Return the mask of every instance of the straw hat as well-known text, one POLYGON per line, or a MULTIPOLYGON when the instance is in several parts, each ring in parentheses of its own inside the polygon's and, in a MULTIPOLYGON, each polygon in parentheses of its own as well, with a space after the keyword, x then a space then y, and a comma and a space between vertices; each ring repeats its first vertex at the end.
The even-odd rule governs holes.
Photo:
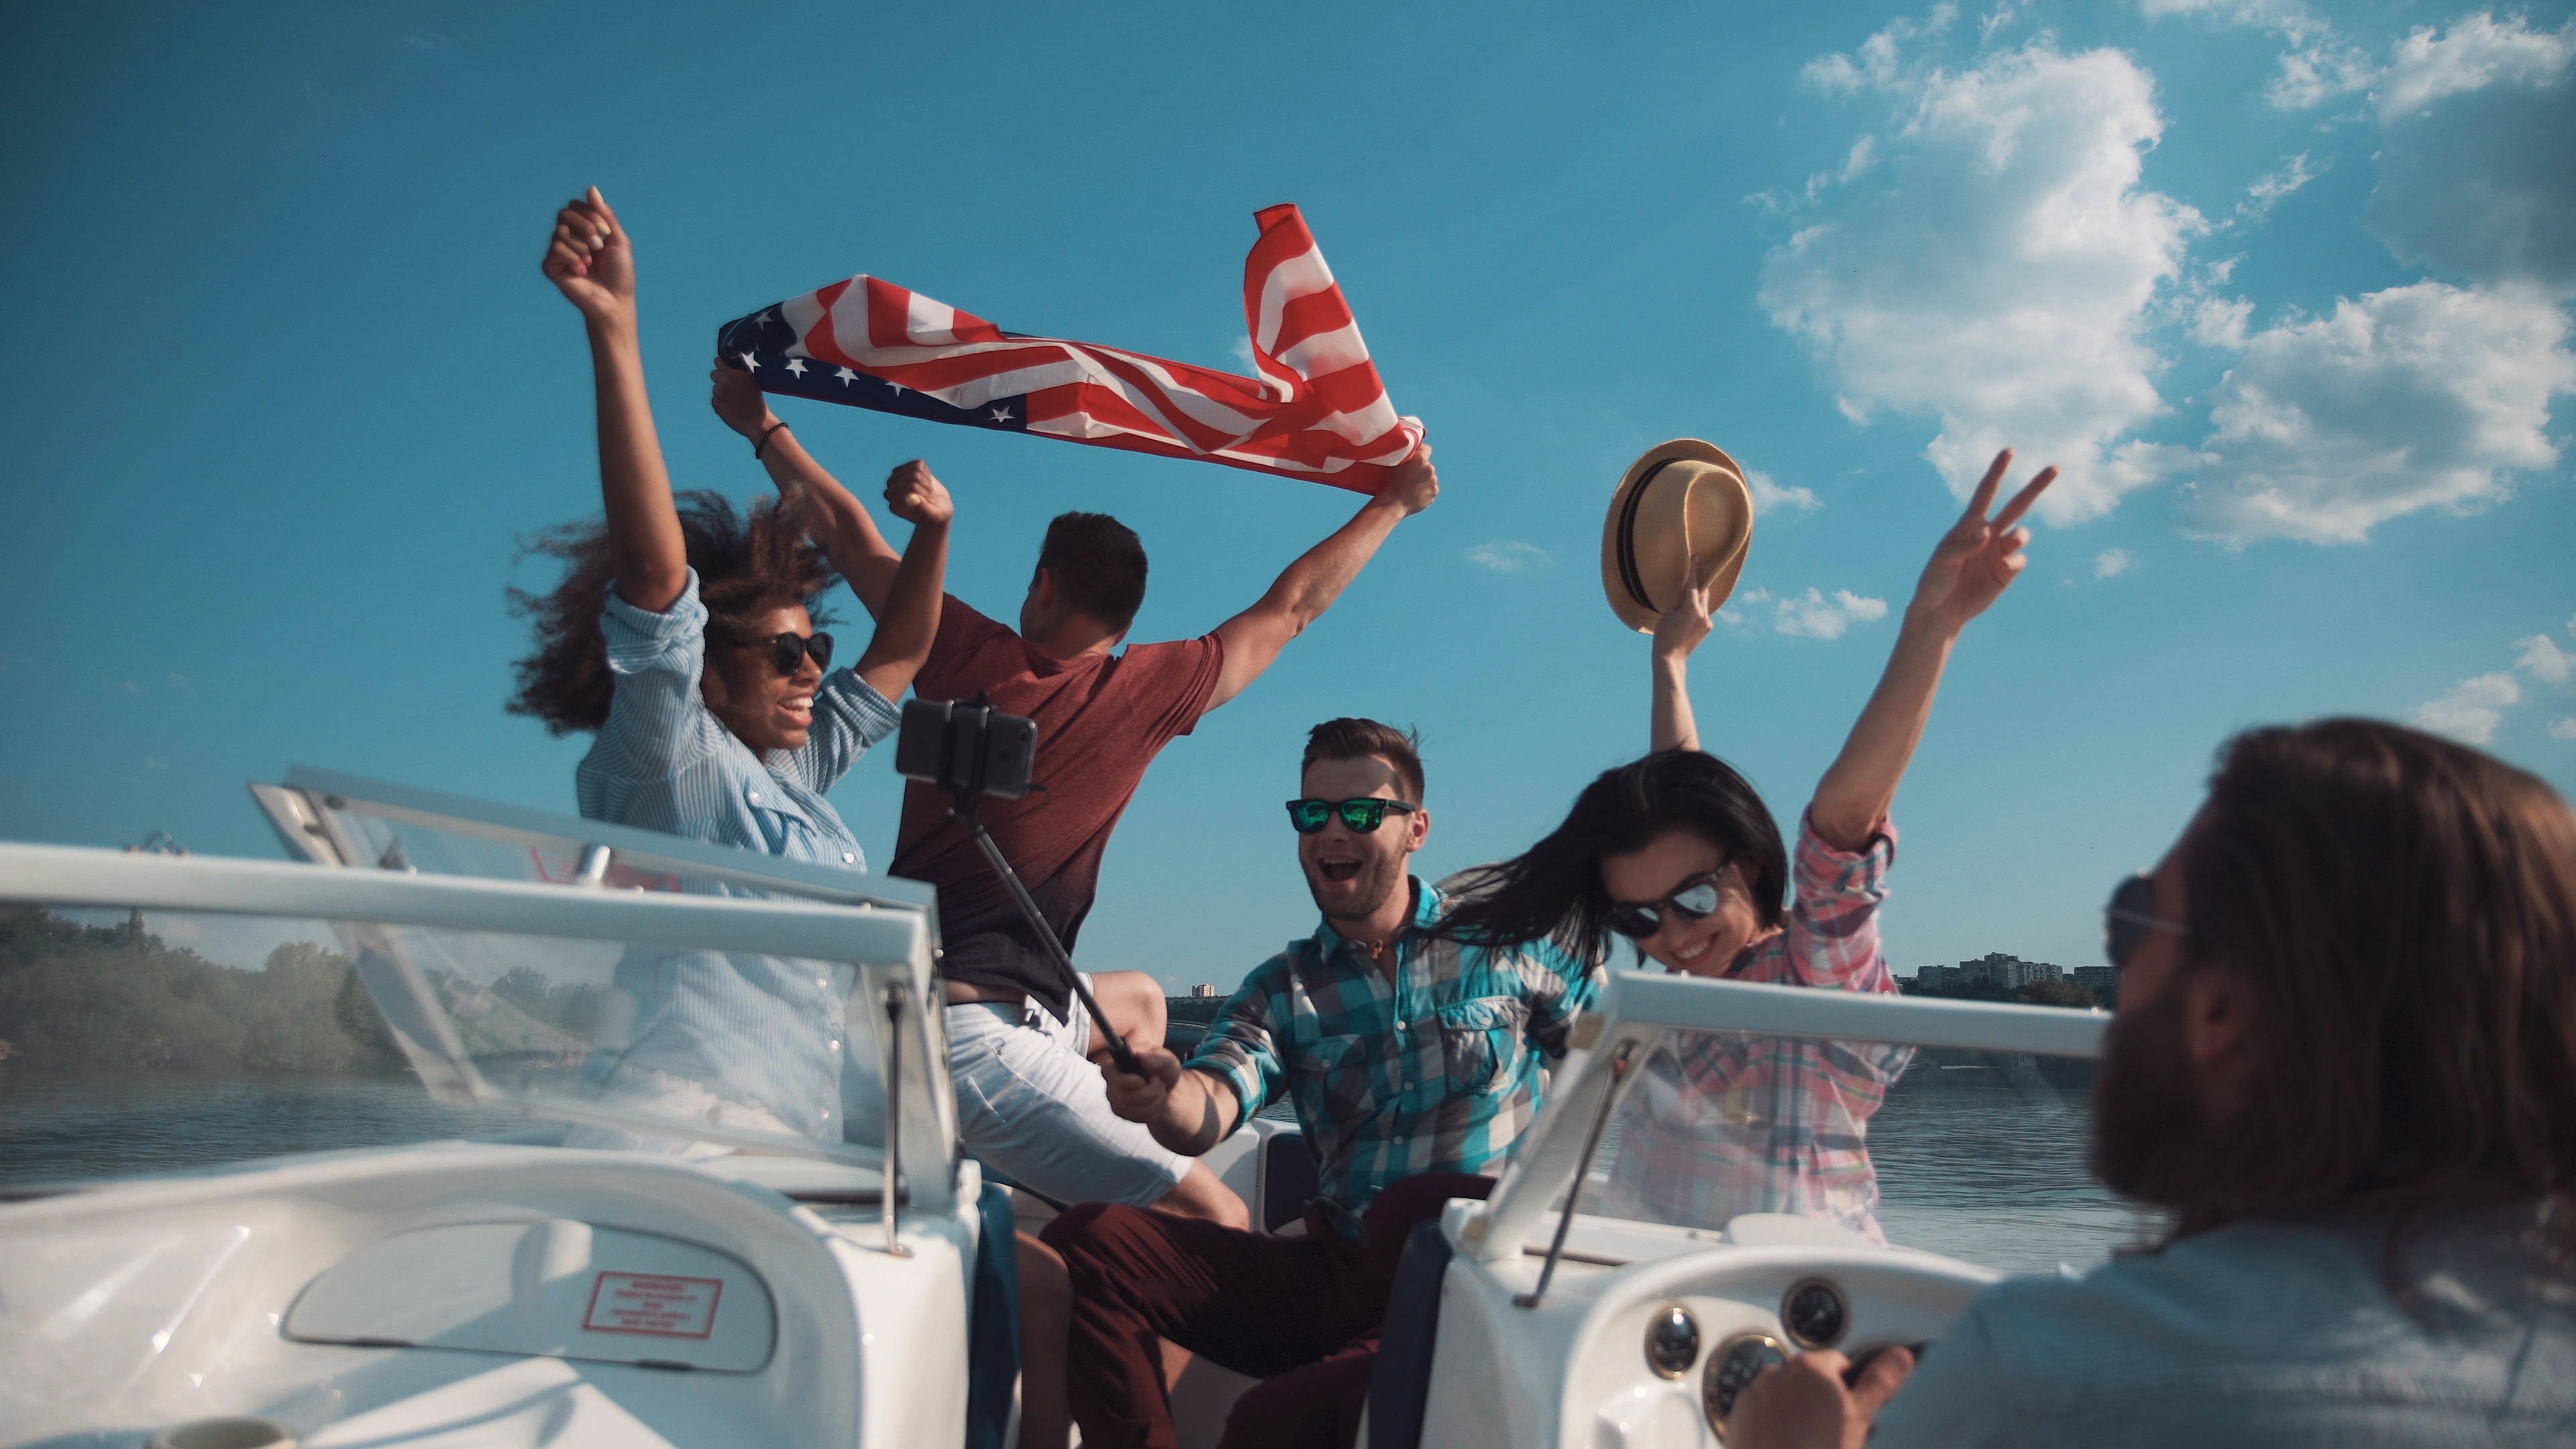
POLYGON ((1753 527, 1753 502, 1739 466, 1721 449, 1698 439, 1675 439, 1648 450, 1627 470, 1611 500, 1602 543, 1602 581, 1611 606, 1623 623, 1650 634, 1661 615, 1680 601, 1683 577, 1694 554, 1699 564, 1695 583, 1710 589, 1709 607, 1714 610, 1732 594, 1748 553, 1753 527))

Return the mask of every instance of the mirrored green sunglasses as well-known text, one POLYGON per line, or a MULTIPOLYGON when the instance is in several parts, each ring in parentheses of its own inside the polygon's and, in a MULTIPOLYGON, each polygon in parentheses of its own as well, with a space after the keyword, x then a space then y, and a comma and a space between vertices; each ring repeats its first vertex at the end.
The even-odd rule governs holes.
POLYGON ((1404 814, 1414 813, 1418 807, 1409 803, 1377 797, 1364 797, 1335 802, 1317 798, 1289 800, 1286 807, 1295 829, 1303 835, 1322 831, 1337 811, 1346 828, 1356 833, 1373 833, 1389 810, 1404 814))

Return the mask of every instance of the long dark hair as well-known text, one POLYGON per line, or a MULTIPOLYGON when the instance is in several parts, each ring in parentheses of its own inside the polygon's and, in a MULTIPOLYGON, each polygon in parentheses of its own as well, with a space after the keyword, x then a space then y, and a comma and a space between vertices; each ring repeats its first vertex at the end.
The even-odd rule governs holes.
POLYGON ((2562 1220, 2576 1185, 2576 813, 2542 780, 2475 750, 2385 722, 2337 719, 2241 734, 2224 748, 2205 809, 2185 842, 2186 971, 2228 971, 2252 990, 2250 1107, 2224 1126, 2185 1172, 2155 1186, 2183 1232, 2249 1216, 2377 1204, 2409 1214, 2444 1203, 2554 1201, 2562 1220))
POLYGON ((1473 944, 1501 947, 1548 939, 1579 961, 1595 966, 1606 960, 1612 903, 1601 880, 1601 857, 1640 850, 1669 829, 1697 834, 1745 866, 1756 908, 1766 928, 1780 924, 1789 869, 1780 831, 1767 806, 1743 775, 1712 754, 1665 750, 1605 772, 1582 790, 1563 824, 1515 859, 1488 868, 1466 884, 1463 901, 1444 920, 1440 933, 1473 944))
MULTIPOLYGON (((520 557, 539 555, 564 561, 565 573, 554 588, 540 596, 512 587, 508 595, 513 615, 534 618, 535 651, 514 663, 517 687, 507 712, 540 719, 554 736, 599 729, 607 719, 613 687, 599 622, 607 590, 615 577, 615 560, 604 518, 592 518, 547 530, 522 543, 520 557)), ((700 599, 709 612, 707 633, 718 638, 747 636, 755 621, 780 608, 803 605, 819 625, 830 621, 820 599, 839 577, 775 497, 761 497, 743 515, 725 497, 707 490, 674 495, 688 563, 698 574, 700 599)))

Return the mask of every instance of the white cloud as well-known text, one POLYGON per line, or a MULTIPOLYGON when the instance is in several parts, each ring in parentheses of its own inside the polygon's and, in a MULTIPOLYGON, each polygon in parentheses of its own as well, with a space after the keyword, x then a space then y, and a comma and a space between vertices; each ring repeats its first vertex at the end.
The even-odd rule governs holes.
POLYGON ((2554 739, 2565 740, 2576 740, 2576 715, 2550 722, 2547 727, 2549 735, 2554 739))
POLYGON ((2278 59, 2278 72, 2265 89, 2265 99, 2279 110, 2304 109, 2368 87, 2378 72, 2364 51, 2341 38, 2330 22, 2295 0, 2140 0, 2140 11, 2150 19, 2179 15, 2194 15, 2220 23, 2262 30, 2280 37, 2288 47, 2278 59))
POLYGON ((1802 596, 1793 595, 1777 599, 1775 626, 1780 634, 1825 639, 1838 638, 1857 622, 1875 621, 1886 616, 1888 608, 1886 601, 1837 590, 1829 602, 1819 589, 1810 586, 1802 596))
POLYGON ((1504 573, 1518 573, 1535 566, 1552 562, 1551 554, 1531 544, 1509 540, 1494 540, 1470 548, 1466 553, 1470 561, 1488 569, 1504 573))
POLYGON ((2521 687, 2510 672, 2498 671, 2459 681, 2449 693, 2418 708, 2413 717, 2415 724, 2428 731, 2442 734, 2471 745, 2482 746, 2489 744, 2502 718, 2502 710, 2521 701, 2521 687))
POLYGON ((2297 191, 2328 169, 2328 165, 2321 165, 2313 170, 2309 169, 2309 152, 2302 152, 2284 159, 2280 167, 2255 181, 2248 187, 2248 200, 2237 207, 2237 219, 2259 222, 2280 199, 2297 191))
POLYGON ((192 680, 187 676, 173 672, 166 675, 167 681, 171 688, 183 692, 191 691, 193 687, 192 680))
POLYGON ((2469 512, 2509 494, 2508 471, 2550 468, 2560 453, 2547 431, 2552 397, 2576 389, 2576 356, 2568 352, 2569 318, 2536 296, 2509 290, 2468 290, 2430 281, 2340 301, 2328 317, 2296 318, 2247 336, 2238 317, 2239 360, 2214 391, 2207 463, 2186 509, 2190 532, 2235 543, 2278 537, 2323 542, 2359 542, 2377 523, 2433 505, 2469 512))
POLYGON ((154 758, 146 758, 143 765, 149 770, 165 770, 169 768, 167 762, 154 758))
POLYGON ((1789 509, 1811 511, 1820 507, 1822 503, 1811 490, 1803 486, 1781 487, 1769 474, 1758 471, 1748 471, 1745 476, 1749 491, 1758 513, 1789 509))
POLYGON ((1230 355, 1247 376, 1257 376, 1257 361, 1248 335, 1234 337, 1230 345, 1230 355))
POLYGON ((2028 465, 2059 463, 2065 474, 2038 506, 2042 517, 2060 524, 2108 513, 2121 495, 2169 472, 2189 454, 2122 438, 2164 409, 2153 377, 2163 362, 2142 338, 2155 290, 2178 272, 2188 238, 2206 225, 2194 209, 2139 185, 2141 158, 2163 132, 2149 75, 2109 48, 2062 56, 2046 40, 1986 55, 1962 72, 1909 62, 1906 44, 1949 23, 1947 7, 1927 22, 1890 26, 1852 53, 1811 62, 1803 77, 1820 91, 1886 96, 1895 109, 1867 179, 1821 188, 1809 223, 1767 257, 1759 297, 1775 324, 1797 337, 1830 369, 1840 408, 1857 423, 1881 410, 1939 418, 1940 432, 1924 453, 1963 498, 2001 445, 2013 444, 2028 465))
POLYGON ((2556 32, 2532 32, 2520 18, 2501 25, 2483 14, 2455 24, 2445 39, 2421 29, 2401 45, 2381 95, 2380 181, 2365 215, 2368 225, 2400 258, 2482 283, 2519 283, 2540 288, 2559 300, 2576 297, 2576 118, 2576 21, 2556 32))
POLYGON ((2131 556, 2123 549, 2113 548, 2098 555, 2094 562, 2094 576, 2097 580, 2113 578, 2129 570, 2133 562, 2131 556))
POLYGON ((2543 682, 2565 686, 2576 673, 2576 653, 2561 648, 2547 635, 2536 635, 2516 641, 2516 647, 2521 651, 2516 661, 2519 666, 2543 682))
POLYGON ((2487 12, 2454 21, 2448 34, 2439 36, 2431 26, 2418 28, 2397 45, 2392 63, 2381 78, 2376 97, 2382 121, 2418 112, 2439 98, 2502 84, 2533 86, 2551 84, 2576 56, 2576 20, 2554 32, 2532 31, 2524 17, 2516 16, 2501 25, 2487 12))
POLYGON ((139 683, 132 681, 120 681, 107 677, 102 677, 100 683, 105 689, 139 696, 143 691, 139 683))

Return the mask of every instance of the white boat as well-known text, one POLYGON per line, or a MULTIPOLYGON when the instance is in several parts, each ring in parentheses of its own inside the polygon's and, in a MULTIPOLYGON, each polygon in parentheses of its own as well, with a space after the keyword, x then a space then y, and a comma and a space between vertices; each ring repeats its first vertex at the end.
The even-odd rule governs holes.
MULTIPOLYGON (((0 901, 91 919, 223 922, 337 940, 425 1091, 447 1103, 526 1114, 516 1140, 411 1143, 13 1194, 0 1227, 0 1446, 310 1446, 998 1445, 1012 1442, 1017 1384, 1011 1227, 1046 1210, 993 1185, 955 1144, 928 887, 316 771, 254 791, 300 864, 0 844, 0 901), (684 1070, 653 1045, 674 1007, 638 982, 706 952, 813 971, 828 1013, 756 1023, 732 1039, 774 1045, 684 1070), (759 1107, 815 1048, 839 1061, 834 1127, 790 1123, 759 1107)), ((1789 1214, 1727 1211, 1720 1222, 1657 1222, 1617 1198, 1618 1154, 1600 1141, 1620 1097, 1687 1041, 1787 1039, 2083 1058, 2097 1050, 2100 1014, 1790 990, 1615 972, 1544 1110, 1490 1203, 1455 1202, 1406 1254, 1369 1405, 1368 1445, 1686 1446, 1720 1442, 1724 1406, 1753 1368, 1799 1347, 1929 1343, 1997 1272, 1789 1214)), ((1214 1163, 1269 1229, 1293 1225, 1314 1176, 1293 1128, 1257 1120, 1214 1163)), ((1234 1378, 1199 1366, 1182 1385, 1184 1440, 1211 1442, 1234 1378)))

